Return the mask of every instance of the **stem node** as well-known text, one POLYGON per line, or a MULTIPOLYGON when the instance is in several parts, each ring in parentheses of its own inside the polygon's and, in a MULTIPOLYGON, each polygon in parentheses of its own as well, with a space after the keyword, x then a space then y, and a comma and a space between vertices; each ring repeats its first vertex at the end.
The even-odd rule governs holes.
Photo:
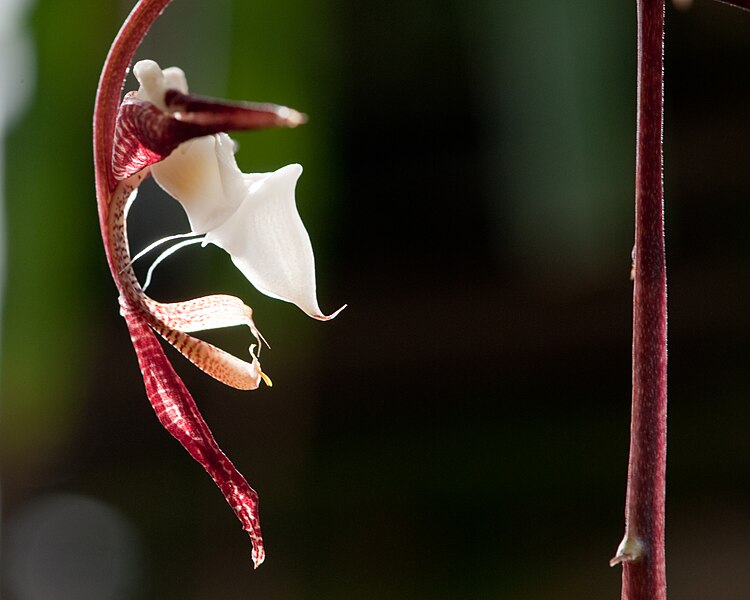
POLYGON ((622 563, 638 561, 644 554, 644 548, 643 544, 639 538, 630 536, 626 534, 619 546, 614 557, 609 562, 610 568, 622 563))

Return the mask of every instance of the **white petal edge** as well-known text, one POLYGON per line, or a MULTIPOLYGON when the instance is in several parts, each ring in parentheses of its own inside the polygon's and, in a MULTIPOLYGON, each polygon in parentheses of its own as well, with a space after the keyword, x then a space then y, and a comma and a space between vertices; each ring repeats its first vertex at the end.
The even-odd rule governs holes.
MULTIPOLYGON (((188 216, 192 231, 197 234, 207 233, 205 243, 213 243, 229 253, 234 263, 251 283, 264 294, 295 304, 311 317, 321 320, 333 319, 345 306, 330 315, 324 315, 317 303, 314 259, 311 242, 297 211, 294 192, 302 167, 297 164, 289 165, 272 173, 258 174, 242 174, 234 159, 234 144, 226 133, 191 140, 181 145, 165 159, 151 167, 152 176, 161 187, 181 203, 188 216)), ((136 95, 166 111, 164 96, 167 89, 177 89, 186 94, 188 89, 184 72, 176 67, 161 70, 156 61, 144 60, 134 65, 134 73, 141 86, 136 95)))
POLYGON ((215 244, 229 253, 234 263, 250 282, 260 291, 269 296, 295 304, 311 317, 324 320, 334 317, 336 313, 327 316, 322 313, 317 302, 314 257, 310 239, 297 210, 295 199, 295 185, 303 170, 299 164, 291 164, 271 173, 243 175, 246 186, 246 196, 237 211, 221 225, 207 233, 205 241, 215 244))

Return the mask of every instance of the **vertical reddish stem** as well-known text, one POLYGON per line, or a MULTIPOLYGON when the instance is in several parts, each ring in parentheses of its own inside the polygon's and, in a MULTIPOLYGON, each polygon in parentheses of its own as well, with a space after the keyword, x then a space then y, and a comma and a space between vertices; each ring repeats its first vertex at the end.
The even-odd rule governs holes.
POLYGON ((665 552, 664 548, 666 451, 666 324, 667 320, 662 169, 663 74, 664 0, 637 0, 638 22, 638 86, 636 180, 634 312, 633 319, 633 378, 631 440, 626 508, 626 535, 614 561, 623 563, 622 600, 666 600, 665 552))

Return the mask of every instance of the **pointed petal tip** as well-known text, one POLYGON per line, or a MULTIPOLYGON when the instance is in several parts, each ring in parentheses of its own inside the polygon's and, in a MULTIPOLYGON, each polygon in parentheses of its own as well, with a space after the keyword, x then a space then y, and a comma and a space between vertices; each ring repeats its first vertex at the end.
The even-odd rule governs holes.
POLYGON ((264 562, 265 558, 265 552, 262 547, 257 550, 254 545, 252 553, 252 559, 255 570, 264 562))
POLYGON ((310 314, 311 317, 317 320, 322 321, 328 321, 333 319, 349 305, 345 304, 330 315, 316 314, 310 314))
POLYGON ((298 163, 291 163, 278 169, 269 175, 274 175, 279 176, 288 174, 295 179, 293 179, 292 183, 296 184, 297 179, 299 178, 303 171, 302 165, 298 163))
POLYGON ((290 128, 294 128, 300 125, 307 123, 308 117, 306 114, 287 107, 280 107, 277 112, 277 116, 279 117, 280 121, 279 125, 282 125, 290 128))

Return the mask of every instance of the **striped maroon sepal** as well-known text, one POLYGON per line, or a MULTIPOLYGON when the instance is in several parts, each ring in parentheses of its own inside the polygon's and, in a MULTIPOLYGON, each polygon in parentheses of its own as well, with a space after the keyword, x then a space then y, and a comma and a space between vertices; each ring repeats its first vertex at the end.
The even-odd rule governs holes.
POLYGON ((180 144, 194 138, 222 132, 245 130, 257 130, 275 127, 295 127, 307 121, 305 115, 287 107, 271 104, 235 103, 181 93, 176 90, 167 90, 164 99, 169 112, 164 112, 150 102, 137 98, 135 92, 128 93, 121 103, 117 118, 114 141, 112 170, 116 181, 121 181, 142 169, 164 159, 180 144))

